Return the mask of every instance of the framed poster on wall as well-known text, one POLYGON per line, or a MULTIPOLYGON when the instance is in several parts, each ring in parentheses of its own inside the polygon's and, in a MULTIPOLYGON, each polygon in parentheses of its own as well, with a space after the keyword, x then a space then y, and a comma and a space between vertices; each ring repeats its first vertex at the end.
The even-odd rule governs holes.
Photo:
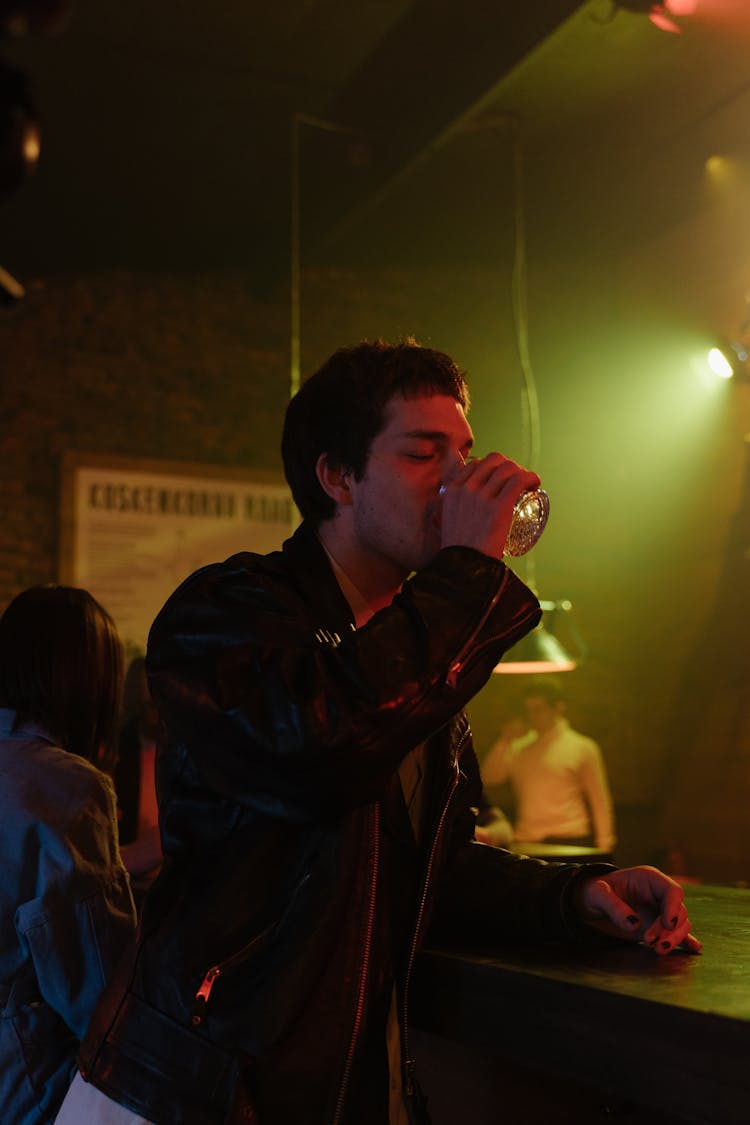
POLYGON ((60 582, 87 588, 112 615, 128 650, 144 650, 149 628, 156 614, 178 584, 200 566, 222 560, 241 549, 263 553, 279 548, 297 523, 297 512, 281 472, 233 469, 204 465, 67 452, 63 457, 60 550, 60 582))

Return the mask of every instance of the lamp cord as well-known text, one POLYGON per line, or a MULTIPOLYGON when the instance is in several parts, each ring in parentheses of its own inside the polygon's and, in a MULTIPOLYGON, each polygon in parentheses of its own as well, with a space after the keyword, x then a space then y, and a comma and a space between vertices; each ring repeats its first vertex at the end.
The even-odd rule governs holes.
MULTIPOLYGON (((522 382, 521 397, 525 463, 533 471, 538 471, 541 443, 540 411, 536 382, 529 349, 527 261, 525 219, 524 158, 519 118, 512 114, 503 114, 480 122, 481 126, 510 126, 513 155, 513 197, 514 251, 511 286, 512 296, 512 317, 522 382)), ((303 125, 323 131, 352 134, 355 130, 337 123, 300 113, 294 113, 291 122, 290 304, 290 365, 289 392, 291 398, 299 390, 301 378, 300 363, 301 312, 301 193, 300 132, 303 125)), ((531 554, 524 558, 526 582, 535 593, 535 560, 531 554)))
MULTIPOLYGON (((513 181, 514 255, 512 273, 512 313, 519 364, 523 382, 521 396, 527 468, 538 473, 540 460, 541 436, 539 401, 529 347, 527 264, 525 220, 524 160, 519 119, 510 115, 507 119, 510 125, 513 148, 513 181)), ((527 583, 536 594, 535 573, 535 561, 532 554, 525 557, 525 573, 527 583)))
POLYGON ((300 112, 296 112, 291 115, 290 128, 290 351, 289 398, 293 398, 301 386, 301 283, 302 277, 301 256, 302 233, 301 229, 302 179, 300 143, 302 126, 306 126, 324 132, 353 137, 362 136, 360 131, 349 126, 300 112))

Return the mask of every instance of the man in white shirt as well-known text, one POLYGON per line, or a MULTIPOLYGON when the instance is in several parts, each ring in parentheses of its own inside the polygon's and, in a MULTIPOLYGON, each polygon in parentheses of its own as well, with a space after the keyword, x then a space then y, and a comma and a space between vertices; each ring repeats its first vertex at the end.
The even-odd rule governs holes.
POLYGON ((524 694, 524 706, 531 730, 522 737, 510 740, 504 737, 494 744, 481 767, 484 785, 494 785, 510 780, 516 799, 515 838, 520 841, 591 845, 604 852, 612 853, 615 843, 614 821, 611 796, 601 751, 596 742, 572 729, 565 715, 566 706, 560 683, 553 677, 533 677, 524 694))

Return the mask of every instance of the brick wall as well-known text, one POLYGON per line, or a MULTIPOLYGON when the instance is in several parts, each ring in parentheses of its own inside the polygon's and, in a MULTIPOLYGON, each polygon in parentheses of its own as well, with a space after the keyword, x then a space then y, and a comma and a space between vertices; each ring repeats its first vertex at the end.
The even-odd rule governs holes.
POLYGON ((0 418, 0 601, 4 602, 22 587, 56 578, 61 453, 68 450, 247 467, 279 467, 278 431, 288 389, 286 326, 279 303, 259 303, 241 275, 164 276, 109 273, 75 278, 57 277, 33 284, 24 302, 0 309, 3 385, 0 418))
MULTIPOLYGON (((737 880, 750 877, 750 838, 738 828, 750 795, 747 666, 747 533, 740 506, 747 503, 748 399, 734 396, 710 430, 694 477, 662 450, 660 426, 673 430, 672 420, 638 409, 638 395, 648 401, 649 375, 619 358, 602 366, 600 348, 612 326, 607 286, 588 276, 539 279, 532 339, 540 391, 544 437, 541 470, 554 504, 550 527, 535 553, 539 596, 571 599, 592 656, 569 680, 571 718, 603 745, 620 818, 622 860, 661 858, 671 851, 702 878, 737 880), (655 484, 665 483, 667 499, 662 520, 649 522, 655 484)), ((22 303, 0 307, 0 606, 27 585, 57 578, 61 455, 68 450, 249 468, 280 468, 279 435, 289 382, 288 300, 283 290, 262 300, 243 274, 162 274, 108 273, 51 277, 32 283, 22 303)), ((470 371, 478 445, 524 458, 517 365, 504 276, 500 272, 432 268, 428 271, 308 271, 303 283, 302 368, 307 373, 335 347, 365 337, 411 334, 453 353, 470 371)), ((490 744, 510 689, 496 676, 471 708, 480 751, 490 744)))

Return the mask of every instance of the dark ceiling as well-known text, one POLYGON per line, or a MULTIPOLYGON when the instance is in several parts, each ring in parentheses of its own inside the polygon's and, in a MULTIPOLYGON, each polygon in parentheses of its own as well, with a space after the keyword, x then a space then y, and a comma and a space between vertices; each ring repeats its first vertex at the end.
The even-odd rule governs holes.
POLYGON ((583 233, 598 246, 638 236, 691 210, 703 190, 703 162, 718 147, 750 160, 750 1, 695 0, 696 12, 682 20, 680 36, 658 31, 645 15, 618 8, 609 0, 298 0, 215 0, 210 6, 190 0, 79 0, 63 32, 54 38, 35 35, 0 42, 0 57, 28 75, 42 118, 42 156, 35 176, 0 203, 0 263, 13 272, 99 268, 198 269, 207 266, 247 267, 262 277, 282 276, 288 264, 294 149, 298 144, 299 206, 304 261, 399 262, 433 257, 485 261, 503 252, 522 159, 526 202, 539 239, 562 248, 583 233))

